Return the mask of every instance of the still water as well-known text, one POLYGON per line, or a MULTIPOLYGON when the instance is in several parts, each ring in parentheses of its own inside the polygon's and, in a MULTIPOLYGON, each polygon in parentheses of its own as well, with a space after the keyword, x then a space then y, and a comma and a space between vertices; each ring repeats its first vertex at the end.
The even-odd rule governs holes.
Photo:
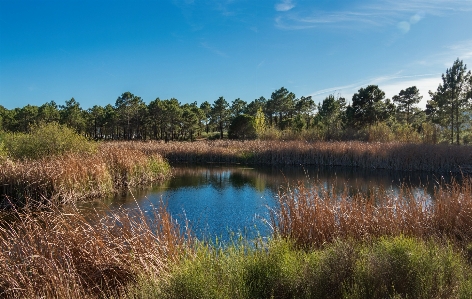
MULTIPOLYGON (((109 200, 104 208, 112 211, 119 208, 135 209, 137 204, 146 213, 151 214, 152 209, 158 206, 161 200, 165 203, 169 212, 183 227, 187 219, 192 230, 200 239, 217 237, 221 240, 228 240, 231 235, 238 234, 251 238, 260 235, 264 237, 270 235, 270 228, 268 224, 270 208, 274 207, 278 193, 282 188, 295 184, 300 181, 306 184, 320 184, 326 188, 333 188, 341 194, 345 190, 351 193, 373 190, 388 190, 397 193, 402 183, 412 187, 417 194, 432 197, 435 185, 442 180, 448 181, 450 179, 429 173, 397 172, 381 170, 369 170, 354 168, 330 167, 313 167, 257 168, 221 165, 199 166, 184 166, 174 166, 173 172, 175 177, 148 190, 135 190, 109 200)), ((97 208, 99 204, 89 203, 82 207, 88 209, 92 207, 97 208)))

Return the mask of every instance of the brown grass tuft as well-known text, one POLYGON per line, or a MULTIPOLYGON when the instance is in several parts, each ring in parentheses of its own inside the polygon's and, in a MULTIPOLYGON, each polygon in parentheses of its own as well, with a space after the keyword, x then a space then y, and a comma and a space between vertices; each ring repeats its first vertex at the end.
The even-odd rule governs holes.
POLYGON ((271 222, 275 235, 294 240, 301 247, 320 246, 326 243, 331 243, 337 239, 351 239, 360 240, 373 239, 382 236, 394 236, 403 235, 427 239, 431 237, 452 240, 466 245, 472 241, 472 179, 466 177, 461 184, 455 182, 437 189, 432 200, 425 197, 415 197, 410 189, 404 187, 400 194, 394 194, 381 190, 367 195, 363 194, 349 195, 345 192, 340 195, 335 193, 335 187, 328 189, 321 187, 317 184, 311 188, 300 183, 293 188, 289 187, 279 194, 278 205, 271 213, 271 222))
POLYGON ((3 199, 3 205, 27 205, 34 206, 40 204, 51 203, 56 204, 106 196, 124 187, 144 185, 167 178, 170 174, 170 168, 166 161, 159 154, 153 153, 147 154, 138 149, 116 148, 107 144, 102 144, 96 153, 74 153, 48 157, 35 160, 14 160, 6 159, 0 162, 0 195, 3 199))
POLYGON ((15 219, 0 227, 0 298, 77 298, 100 297, 120 294, 141 275, 149 277, 162 277, 167 271, 169 262, 176 262, 183 253, 184 249, 192 239, 188 230, 186 239, 178 224, 171 217, 162 205, 155 212, 152 221, 147 218, 141 210, 133 214, 128 211, 122 211, 107 215, 100 215, 99 220, 85 219, 76 209, 66 212, 56 209, 49 212, 25 213, 15 213, 15 219))

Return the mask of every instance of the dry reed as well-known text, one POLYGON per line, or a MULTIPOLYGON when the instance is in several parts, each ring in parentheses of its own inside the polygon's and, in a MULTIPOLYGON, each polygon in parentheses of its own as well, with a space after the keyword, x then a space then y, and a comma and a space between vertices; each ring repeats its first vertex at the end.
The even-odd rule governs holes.
POLYGON ((149 220, 141 210, 133 214, 128 211, 122 211, 106 215, 100 215, 99 220, 86 219, 76 210, 66 212, 55 209, 49 212, 31 213, 16 213, 14 221, 4 222, 0 228, 0 298, 85 298, 113 296, 119 296, 141 276, 160 278, 166 275, 169 265, 174 263, 185 253, 190 253, 187 248, 192 239, 189 232, 182 232, 180 226, 170 216, 162 205, 155 211, 153 220, 149 220))
POLYGON ((123 148, 138 149, 149 154, 154 153, 160 154, 170 162, 199 163, 240 163, 264 165, 315 165, 355 167, 375 169, 385 169, 409 171, 424 171, 441 172, 472 173, 472 148, 468 146, 434 145, 423 144, 389 143, 371 143, 354 141, 350 142, 317 142, 295 141, 267 141, 261 140, 245 141, 219 140, 217 141, 178 142, 115 142, 107 145, 118 150, 123 148))
POLYGON ((103 143, 95 154, 85 153, 81 154, 75 153, 49 157, 33 160, 14 160, 6 159, 0 162, 0 194, 3 198, 3 205, 19 204, 28 205, 43 204, 48 202, 53 203, 61 203, 100 197, 109 195, 123 187, 144 185, 163 179, 170 175, 170 169, 166 161, 158 154, 147 154, 137 149, 122 148, 118 150, 103 143))
POLYGON ((362 240, 373 239, 383 236, 394 236, 403 235, 426 239, 433 238, 446 239, 468 245, 472 240, 472 179, 464 178, 462 184, 455 182, 438 188, 435 193, 433 199, 422 196, 414 196, 412 189, 404 188, 398 195, 385 191, 372 192, 368 195, 362 194, 348 195, 347 191, 342 194, 337 194, 334 186, 330 189, 314 186, 310 189, 301 182, 293 188, 289 187, 279 194, 277 207, 271 212, 271 222, 275 235, 294 240, 301 247, 321 246, 327 243, 331 243, 337 239, 347 239, 362 240))

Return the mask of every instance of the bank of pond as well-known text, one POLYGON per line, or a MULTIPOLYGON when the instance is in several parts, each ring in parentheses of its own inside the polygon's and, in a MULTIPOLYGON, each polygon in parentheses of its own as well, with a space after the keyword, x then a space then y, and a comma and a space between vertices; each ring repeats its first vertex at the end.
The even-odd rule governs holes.
POLYGON ((449 146, 423 147, 419 145, 350 143, 250 142, 215 141, 187 143, 127 142, 99 144, 95 152, 66 154, 35 159, 19 159, 3 158, 0 173, 4 211, 0 225, 0 297, 13 298, 157 298, 472 298, 472 179, 466 174, 472 159, 470 148, 449 146), (437 164, 419 167, 435 158, 437 164))

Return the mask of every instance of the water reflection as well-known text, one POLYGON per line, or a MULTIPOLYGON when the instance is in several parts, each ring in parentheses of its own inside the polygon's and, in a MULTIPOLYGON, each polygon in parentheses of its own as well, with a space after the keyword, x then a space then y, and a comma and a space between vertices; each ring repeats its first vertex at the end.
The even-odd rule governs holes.
MULTIPOLYGON (((274 206, 276 197, 281 187, 295 184, 299 181, 309 184, 322 184, 324 188, 330 189, 339 194, 346 192, 353 194, 359 192, 367 193, 382 190, 398 192, 400 184, 405 184, 414 188, 417 194, 431 197, 438 182, 442 180, 448 182, 451 177, 441 177, 426 173, 400 172, 337 167, 317 167, 251 168, 232 166, 174 166, 174 177, 167 181, 148 190, 137 190, 115 198, 108 202, 107 209, 113 210, 119 207, 130 208, 135 208, 137 203, 145 211, 151 215, 150 211, 163 200, 171 214, 182 224, 188 219, 193 230, 199 238, 219 236, 217 237, 227 240, 230 232, 238 232, 250 238, 258 234, 265 236, 270 233, 269 227, 265 224, 264 220, 269 219, 268 208, 274 206)), ((91 203, 88 207, 95 205, 91 203)))

